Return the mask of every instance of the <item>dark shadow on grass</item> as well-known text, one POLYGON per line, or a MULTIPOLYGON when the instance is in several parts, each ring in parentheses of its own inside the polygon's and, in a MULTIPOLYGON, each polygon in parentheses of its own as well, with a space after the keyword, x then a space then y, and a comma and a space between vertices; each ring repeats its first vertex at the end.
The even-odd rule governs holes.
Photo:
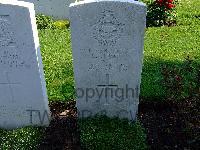
MULTIPOLYGON (((142 74, 141 90, 141 94, 140 95, 141 99, 149 101, 162 101, 171 96, 169 94, 167 91, 166 86, 165 88, 162 72, 162 68, 165 66, 172 69, 174 68, 179 69, 183 68, 186 62, 186 60, 180 61, 167 61, 160 59, 159 59, 152 57, 145 57, 144 60, 142 74)), ((191 58, 193 61, 193 66, 197 68, 199 66, 199 62, 196 60, 191 58)), ((185 77, 186 82, 187 81, 187 77, 185 77)))

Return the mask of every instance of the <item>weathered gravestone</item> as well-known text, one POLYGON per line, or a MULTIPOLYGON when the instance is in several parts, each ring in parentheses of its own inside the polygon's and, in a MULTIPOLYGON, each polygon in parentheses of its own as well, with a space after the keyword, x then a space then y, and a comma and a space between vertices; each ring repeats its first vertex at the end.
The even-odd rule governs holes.
POLYGON ((69 17, 69 7, 70 3, 72 3, 76 1, 74 0, 22 0, 24 1, 34 3, 35 6, 35 10, 37 14, 43 14, 54 17, 56 19, 68 19, 69 17))
POLYGON ((12 129, 29 125, 38 125, 45 126, 49 124, 49 113, 48 102, 42 63, 37 32, 35 16, 34 8, 33 4, 24 2, 10 1, 6 1, 2 0, 0 3, 0 128, 12 129))
POLYGON ((98 114, 106 115, 112 117, 128 118, 130 120, 135 120, 138 108, 141 77, 143 52, 143 43, 146 15, 146 6, 142 3, 131 0, 90 0, 72 4, 70 6, 70 14, 72 38, 73 58, 77 99, 77 105, 79 117, 86 117, 98 114))

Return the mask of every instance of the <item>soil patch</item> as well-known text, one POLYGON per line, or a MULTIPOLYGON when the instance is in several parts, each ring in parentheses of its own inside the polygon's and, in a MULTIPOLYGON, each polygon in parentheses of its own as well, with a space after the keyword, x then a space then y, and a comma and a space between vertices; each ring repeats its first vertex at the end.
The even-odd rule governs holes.
MULTIPOLYGON (((162 102, 150 102, 142 100, 139 106, 139 112, 138 117, 144 128, 146 129, 148 145, 153 150, 195 150, 199 149, 200 145, 200 113, 199 108, 200 104, 199 99, 193 99, 188 99, 181 102, 168 101, 162 102)), ((77 111, 75 105, 75 101, 66 103, 60 102, 54 102, 50 104, 50 108, 52 113, 52 120, 49 127, 45 129, 44 134, 45 136, 38 150, 80 150, 80 140, 78 127, 77 122, 77 111)))

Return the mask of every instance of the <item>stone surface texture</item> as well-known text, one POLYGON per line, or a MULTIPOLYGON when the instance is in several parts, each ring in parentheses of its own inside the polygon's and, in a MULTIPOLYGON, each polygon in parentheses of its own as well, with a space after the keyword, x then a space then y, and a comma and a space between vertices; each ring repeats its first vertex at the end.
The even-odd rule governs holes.
POLYGON ((72 39, 73 59, 77 98, 77 105, 79 117, 84 117, 93 116, 97 114, 104 114, 110 117, 128 118, 130 120, 135 120, 138 109, 139 98, 141 77, 143 54, 144 33, 146 22, 146 7, 143 3, 131 0, 90 0, 70 4, 70 15, 72 39))
POLYGON ((0 128, 11 129, 19 128, 25 126, 32 125, 47 126, 49 123, 49 119, 50 113, 48 105, 48 101, 46 89, 46 85, 44 77, 42 61, 39 46, 39 40, 36 25, 34 5, 26 2, 12 1, 1 0, 0 3, 0 128))
POLYGON ((36 14, 44 14, 49 16, 53 16, 56 19, 69 19, 69 5, 74 2, 76 1, 74 0, 22 0, 24 1, 34 3, 35 7, 36 14))

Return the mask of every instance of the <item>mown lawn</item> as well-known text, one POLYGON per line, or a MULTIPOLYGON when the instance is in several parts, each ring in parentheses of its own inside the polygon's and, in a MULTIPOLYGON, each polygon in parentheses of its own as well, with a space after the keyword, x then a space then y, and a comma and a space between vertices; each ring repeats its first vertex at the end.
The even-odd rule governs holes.
MULTIPOLYGON (((167 96, 162 83, 161 66, 164 64, 176 65, 180 66, 188 55, 197 62, 200 62, 200 39, 199 41, 200 33, 200 0, 179 0, 179 4, 177 7, 177 26, 173 27, 153 27, 146 29, 144 55, 144 64, 142 76, 141 95, 146 100, 162 100, 166 96, 167 96)), ((70 36, 70 30, 54 30, 48 29, 46 30, 39 30, 39 35, 41 48, 46 80, 49 99, 51 101, 59 100, 60 101, 68 101, 74 99, 74 83, 72 61, 72 54, 70 36)), ((18 149, 23 150, 33 148, 39 143, 40 137, 42 134, 42 128, 25 128, 7 132, 0 129, 0 149, 18 149)), ((87 130, 92 127, 96 128, 96 125, 93 121, 91 125, 86 123, 82 128, 84 132, 90 136, 94 134, 87 130)), ((94 138, 99 139, 96 137, 92 136, 92 143, 94 138)), ((113 134, 108 132, 108 137, 113 134)), ((83 141, 87 141, 87 135, 83 141)), ((138 126, 133 127, 138 129, 138 126)), ((142 132, 138 134, 142 134, 142 132)))
MULTIPOLYGON (((147 28, 145 38, 144 65, 142 76, 141 97, 162 97, 166 91, 163 90, 162 83, 161 68, 162 64, 170 63, 171 64, 181 64, 188 55, 197 61, 200 61, 200 52, 199 50, 200 40, 198 39, 200 35, 200 26, 178 26, 174 27, 147 28)), ((49 98, 51 100, 70 100, 74 98, 74 83, 73 74, 72 59, 70 39, 70 30, 45 30, 40 31, 41 47, 42 53, 47 86, 49 98)))
MULTIPOLYGON (((196 61, 200 61, 200 53, 199 49, 200 41, 199 39, 200 35, 200 1, 196 0, 191 1, 189 0, 182 0, 177 8, 177 26, 173 27, 154 27, 146 29, 144 55, 144 64, 142 76, 141 95, 143 97, 146 99, 154 99, 155 97, 160 99, 164 97, 166 92, 164 90, 162 82, 161 69, 162 64, 168 63, 172 65, 177 64, 181 65, 181 64, 188 55, 196 61)), ((49 100, 63 100, 67 101, 74 98, 74 81, 73 76, 72 57, 70 37, 70 30, 43 30, 39 31, 41 47, 46 78, 49 100)))

